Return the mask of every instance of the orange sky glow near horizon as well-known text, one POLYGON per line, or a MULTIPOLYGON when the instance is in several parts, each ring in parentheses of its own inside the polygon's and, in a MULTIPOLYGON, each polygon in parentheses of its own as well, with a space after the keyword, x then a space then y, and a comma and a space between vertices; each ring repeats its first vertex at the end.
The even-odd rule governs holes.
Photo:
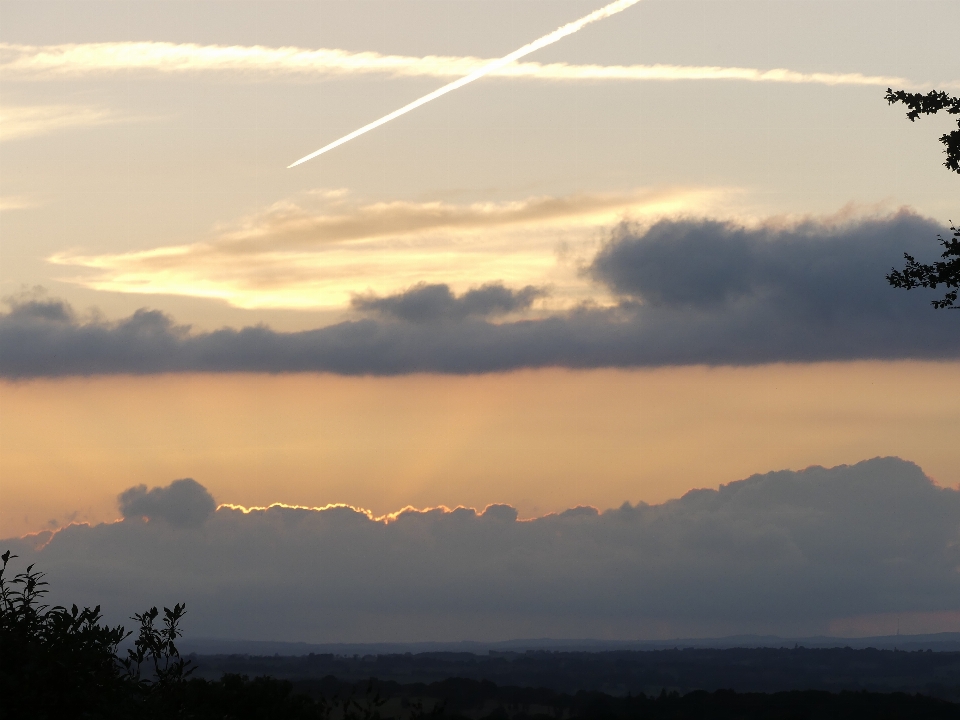
POLYGON ((117 519, 116 495, 132 485, 165 485, 175 478, 192 477, 209 489, 218 502, 258 507, 278 503, 312 507, 344 502, 382 516, 406 507, 513 505, 527 518, 583 504, 607 509, 628 502, 660 503, 694 488, 711 487, 772 470, 847 464, 880 455, 895 455, 917 463, 939 486, 958 486, 960 475, 955 462, 955 428, 960 426, 960 409, 942 398, 960 396, 960 368, 956 362, 853 362, 708 368, 702 367, 586 371, 544 370, 473 376, 340 377, 329 375, 204 375, 126 376, 0 383, 0 482, 5 490, 0 512, 0 537, 12 537, 77 522, 99 522, 117 519))

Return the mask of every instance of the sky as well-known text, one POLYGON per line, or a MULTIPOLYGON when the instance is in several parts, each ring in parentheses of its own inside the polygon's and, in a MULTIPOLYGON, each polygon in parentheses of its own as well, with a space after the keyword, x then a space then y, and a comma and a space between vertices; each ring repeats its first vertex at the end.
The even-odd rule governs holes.
POLYGON ((932 309, 937 292, 892 290, 883 277, 907 252, 929 262, 958 212, 959 177, 944 168, 940 138, 957 120, 941 114, 912 122, 883 99, 886 88, 960 93, 960 64, 952 50, 960 9, 952 0, 805 2, 785 0, 644 0, 295 168, 290 163, 603 5, 579 0, 127 1, 0 0, 0 535, 74 591, 121 617, 166 588, 195 603, 197 632, 220 637, 322 641, 505 639, 524 636, 657 638, 750 631, 870 634, 898 613, 915 632, 960 631, 955 550, 959 539, 960 313, 932 309), (243 548, 261 544, 262 562, 304 579, 291 588, 331 609, 322 622, 268 594, 220 623, 196 584, 220 563, 216 598, 270 579, 238 570, 243 548), (384 552, 426 587, 445 587, 436 608, 413 589, 355 608, 384 552), (912 594, 883 570, 906 559, 930 553, 912 594), (855 566, 865 546, 877 548, 837 598, 815 590, 855 566), (729 504, 721 489, 759 485, 770 491, 754 506, 729 504), (762 541, 778 513, 798 518, 769 554, 762 541), (153 542, 177 559, 183 542, 202 548, 191 568, 154 557, 153 542), (413 535, 456 548, 421 565, 413 535), (901 546, 860 506, 899 517, 901 546), (286 623, 251 630, 255 608, 286 612, 286 623), (594 584, 596 594, 560 593, 551 610, 543 592, 594 584), (677 600, 698 587, 717 593, 715 605, 677 600), (337 579, 327 594, 305 578, 310 568, 337 579), (779 577, 812 587, 805 609, 779 577), (517 569, 543 554, 541 585, 517 569), (95 567, 76 563, 73 547, 97 548, 95 567), (496 543, 483 527, 495 520, 514 528, 496 543), (478 577, 495 589, 464 605, 478 577), (838 557, 816 544, 815 516, 838 557))

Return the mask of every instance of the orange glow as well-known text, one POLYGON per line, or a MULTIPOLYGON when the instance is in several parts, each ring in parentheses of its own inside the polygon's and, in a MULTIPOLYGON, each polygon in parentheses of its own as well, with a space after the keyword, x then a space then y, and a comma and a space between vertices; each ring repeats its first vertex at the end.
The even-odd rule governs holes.
MULTIPOLYGON (((406 513, 427 513, 439 511, 446 514, 458 509, 467 509, 482 514, 487 508, 467 508, 462 505, 452 508, 442 505, 431 507, 415 507, 409 504, 397 511, 378 516, 368 509, 342 503, 332 503, 322 506, 315 506, 293 505, 279 502, 264 506, 246 506, 230 503, 222 503, 217 506, 217 510, 222 508, 239 511, 245 514, 264 511, 274 508, 278 508, 319 512, 340 508, 345 508, 366 516, 372 522, 387 524, 394 522, 406 513)), ((520 523, 532 520, 532 517, 525 519, 519 519, 520 523)))
POLYGON ((942 486, 960 483, 956 446, 960 405, 945 399, 960 397, 960 363, 872 363, 713 368, 696 367, 630 371, 531 371, 472 377, 414 376, 391 378, 348 378, 325 375, 184 375, 32 381, 0 384, 0 536, 18 535, 74 522, 116 519, 115 495, 133 484, 165 485, 175 478, 192 477, 207 487, 219 503, 263 507, 278 503, 310 507, 344 504, 383 519, 406 507, 482 507, 495 502, 510 503, 526 518, 585 504, 605 509, 629 501, 661 502, 696 487, 710 487, 768 470, 849 463, 880 455, 896 455, 916 462, 942 486))
POLYGON ((380 520, 383 518, 375 518, 369 510, 342 503, 332 503, 322 506, 314 506, 294 505, 283 503, 275 503, 265 506, 246 506, 230 503, 222 503, 217 506, 217 510, 223 508, 231 510, 239 511, 244 514, 248 514, 252 512, 260 512, 268 510, 272 508, 277 508, 312 511, 316 512, 339 508, 346 508, 358 513, 363 514, 372 520, 380 520))

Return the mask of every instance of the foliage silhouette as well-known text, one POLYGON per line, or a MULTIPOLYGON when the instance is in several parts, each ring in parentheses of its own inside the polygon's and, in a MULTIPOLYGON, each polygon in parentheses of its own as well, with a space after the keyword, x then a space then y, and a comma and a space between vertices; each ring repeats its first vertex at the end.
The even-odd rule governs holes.
POLYGON ((15 557, 8 551, 2 555, 0 574, 0 695, 3 699, 3 714, 12 717, 28 716, 38 718, 70 717, 96 711, 105 705, 118 703, 125 690, 125 677, 117 669, 116 650, 127 634, 122 627, 100 626, 100 608, 78 610, 76 604, 69 610, 61 606, 49 607, 41 602, 47 591, 43 573, 35 571, 32 564, 9 580, 7 576, 8 562, 15 557))
MULTIPOLYGON (((292 684, 263 677, 252 681, 234 674, 216 682, 188 679, 194 668, 180 654, 175 642, 183 634, 179 626, 187 610, 182 603, 163 610, 162 620, 156 606, 132 617, 140 626, 132 647, 121 658, 119 645, 133 634, 124 628, 101 625, 100 607, 79 609, 43 604, 48 583, 33 565, 9 578, 8 565, 16 556, 7 551, 0 558, 0 718, 42 720, 68 718, 111 719, 223 718, 270 720, 328 718, 330 710, 326 703, 292 695, 292 684)), ((351 698, 354 715, 344 714, 343 718, 371 718, 376 715, 366 710, 382 703, 378 696, 373 704, 351 698)))
POLYGON ((920 263, 911 254, 903 253, 907 262, 902 271, 892 268, 887 280, 893 287, 907 289, 922 287, 934 289, 941 285, 953 289, 948 291, 942 299, 932 301, 933 306, 938 309, 960 309, 960 306, 956 305, 960 283, 960 229, 951 225, 954 238, 945 239, 938 235, 938 239, 945 249, 941 256, 943 260, 928 264, 920 263))
POLYGON ((136 688, 136 694, 156 709, 162 709, 165 714, 176 716, 183 708, 185 679, 194 671, 189 662, 182 659, 174 641, 183 634, 178 626, 186 611, 184 604, 176 604, 173 610, 164 607, 163 627, 154 625, 160 611, 155 606, 142 613, 137 613, 131 618, 140 623, 139 633, 133 648, 128 649, 126 657, 119 660, 127 681, 136 688))
MULTIPOLYGON (((921 114, 928 115, 944 110, 949 114, 960 115, 960 97, 953 97, 942 91, 931 91, 926 94, 918 93, 908 93, 902 90, 895 91, 888 87, 885 97, 889 104, 904 103, 909 109, 906 117, 913 123, 921 114)), ((958 129, 945 134, 940 137, 940 142, 944 144, 947 157, 943 165, 954 172, 960 173, 960 118, 958 118, 958 129)))
MULTIPOLYGON (((907 263, 901 271, 893 268, 886 278, 893 287, 909 290, 921 287, 934 289, 943 284, 948 290, 942 299, 931 301, 936 309, 958 309, 957 301, 960 284, 960 229, 951 225, 954 238, 945 239, 938 235, 938 239, 945 249, 941 255, 943 259, 932 264, 919 263, 911 254, 903 253, 907 263)), ((889 104, 904 103, 909 109, 906 117, 913 123, 920 115, 935 114, 942 110, 953 115, 960 115, 960 97, 953 97, 942 91, 931 91, 926 94, 894 91, 889 87, 885 97, 889 104)), ((946 159, 943 166, 960 174, 960 118, 957 119, 958 129, 944 134, 939 138, 945 147, 946 159)))

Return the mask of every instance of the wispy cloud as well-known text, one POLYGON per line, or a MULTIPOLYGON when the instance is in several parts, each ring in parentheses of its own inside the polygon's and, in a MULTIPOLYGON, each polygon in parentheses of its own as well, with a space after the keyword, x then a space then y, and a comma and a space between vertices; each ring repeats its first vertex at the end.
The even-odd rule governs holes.
POLYGON ((38 136, 66 129, 107 124, 122 120, 116 113, 104 108, 72 105, 37 105, 35 106, 17 106, 0 108, 0 141, 9 141, 38 136))
POLYGON ((7 212, 15 210, 29 209, 39 206, 39 202, 32 197, 20 195, 0 196, 0 212, 7 212))
MULTIPOLYGON (((276 204, 216 233, 210 240, 127 253, 91 255, 66 251, 48 258, 52 263, 94 271, 71 280, 93 289, 142 294, 170 294, 221 299, 243 308, 346 308, 357 291, 393 292, 420 282, 444 282, 459 290, 497 278, 511 285, 585 285, 573 263, 558 260, 557 244, 594 246, 599 228, 610 227, 626 217, 637 218, 712 210, 728 192, 696 189, 671 189, 535 198, 515 202, 462 204, 398 202, 363 204, 318 194, 276 204)), ((554 295, 557 302, 578 300, 562 289, 554 295)))
MULTIPOLYGON (((6 79, 53 79, 122 72, 188 73, 209 72, 229 72, 251 77, 382 75, 397 77, 428 77, 446 79, 469 75, 489 63, 492 59, 467 56, 416 56, 385 55, 375 52, 352 52, 336 49, 310 49, 295 47, 233 46, 178 44, 163 42, 112 42, 40 46, 0 43, 0 70, 6 79)), ((918 84, 902 77, 857 73, 817 72, 807 73, 781 68, 765 69, 734 67, 656 64, 612 65, 516 62, 490 72, 493 77, 534 79, 549 81, 653 81, 720 80, 805 84, 889 86, 912 87, 918 84)), ((957 83, 949 77, 945 87, 957 83)))

